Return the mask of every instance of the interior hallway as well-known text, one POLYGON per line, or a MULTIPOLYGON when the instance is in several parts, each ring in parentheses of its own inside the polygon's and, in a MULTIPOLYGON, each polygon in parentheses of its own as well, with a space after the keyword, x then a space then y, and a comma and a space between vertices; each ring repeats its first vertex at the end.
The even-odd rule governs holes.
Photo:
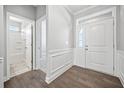
POLYGON ((115 77, 101 73, 95 71, 82 68, 75 66, 72 67, 67 71, 55 80, 52 83, 48 84, 44 81, 45 79, 45 74, 41 71, 40 70, 34 71, 30 71, 28 72, 15 77, 6 82, 5 83, 5 88, 96 88, 94 87, 99 88, 122 88, 122 86, 119 79, 115 77))

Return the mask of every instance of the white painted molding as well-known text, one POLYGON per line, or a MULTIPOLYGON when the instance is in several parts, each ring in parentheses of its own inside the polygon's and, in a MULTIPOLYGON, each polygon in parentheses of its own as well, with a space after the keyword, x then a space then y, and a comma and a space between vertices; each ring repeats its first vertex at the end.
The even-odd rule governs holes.
POLYGON ((66 8, 68 12, 72 15, 74 15, 74 14, 71 9, 67 6, 64 6, 65 10, 66 8))
POLYGON ((116 66, 118 66, 118 70, 119 78, 124 88, 124 51, 118 50, 117 53, 117 61, 119 65, 116 66))
POLYGON ((46 81, 48 83, 50 83, 63 73, 70 68, 73 64, 73 48, 69 48, 67 49, 62 49, 50 50, 48 53, 48 60, 47 65, 48 67, 47 66, 46 81))
POLYGON ((117 57, 116 59, 117 55, 116 52, 117 54, 116 41, 116 19, 117 21, 116 16, 116 7, 114 6, 112 7, 107 9, 101 10, 103 11, 96 12, 92 14, 85 16, 79 18, 75 20, 76 22, 76 26, 75 31, 76 35, 75 36, 76 42, 75 43, 77 48, 78 41, 77 40, 78 36, 77 38, 78 33, 77 32, 79 31, 77 31, 80 26, 80 22, 86 20, 99 16, 110 13, 113 15, 111 16, 114 20, 114 67, 112 68, 115 68, 114 75, 114 76, 118 76, 116 74, 117 71, 116 70, 117 61, 116 63, 117 59, 117 57))
POLYGON ((57 52, 61 52, 71 50, 73 50, 73 48, 67 48, 65 49, 60 49, 50 50, 49 53, 52 53, 50 54, 57 52))
POLYGON ((64 6, 71 14, 75 16, 79 14, 87 11, 96 7, 98 7, 98 5, 96 5, 88 6, 87 8, 83 9, 81 9, 81 10, 74 13, 75 12, 71 12, 73 11, 66 5, 67 6, 64 6))
POLYGON ((45 15, 37 19, 36 20, 36 21, 41 20, 47 19, 47 16, 45 15))
POLYGON ((91 9, 96 8, 94 7, 98 7, 98 5, 94 5, 90 6, 77 12, 73 14, 76 15, 77 15, 85 12, 90 10, 91 9))
POLYGON ((66 65, 57 72, 49 77, 46 77, 46 82, 49 84, 53 81, 58 77, 64 73, 66 71, 74 65, 70 63, 70 65, 69 63, 66 67, 66 65))
POLYGON ((116 17, 116 15, 114 16, 115 11, 116 13, 115 9, 116 11, 116 7, 111 7, 113 8, 110 8, 103 10, 99 12, 94 13, 86 16, 81 17, 76 20, 76 24, 77 23, 80 21, 86 20, 90 18, 91 18, 102 15, 112 12, 112 16, 116 17))
POLYGON ((111 16, 106 16, 108 17, 103 17, 99 19, 92 19, 81 22, 83 21, 80 21, 81 26, 82 25, 94 22, 97 23, 99 21, 103 22, 104 21, 109 19, 113 19, 113 17, 111 16))

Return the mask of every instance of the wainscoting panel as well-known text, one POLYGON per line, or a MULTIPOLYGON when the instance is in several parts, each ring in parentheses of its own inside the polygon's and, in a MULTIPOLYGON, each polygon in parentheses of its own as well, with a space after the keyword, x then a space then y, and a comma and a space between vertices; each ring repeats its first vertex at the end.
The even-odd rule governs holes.
POLYGON ((117 56, 117 62, 119 62, 118 70, 119 72, 119 77, 121 82, 124 88, 124 51, 118 51, 117 56))
POLYGON ((3 58, 0 58, 0 88, 3 88, 3 58))
POLYGON ((46 82, 49 83, 53 81, 54 80, 63 73, 70 68, 73 64, 73 49, 62 49, 60 50, 53 50, 48 52, 48 56, 47 67, 48 65, 47 70, 48 70, 46 76, 46 82))

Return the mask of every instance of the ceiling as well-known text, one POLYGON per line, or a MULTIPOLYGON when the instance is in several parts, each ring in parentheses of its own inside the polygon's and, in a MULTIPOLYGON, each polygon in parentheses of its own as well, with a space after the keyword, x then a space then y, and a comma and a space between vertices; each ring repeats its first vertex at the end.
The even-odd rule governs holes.
MULTIPOLYGON (((64 7, 68 8, 69 11, 73 14, 77 14, 83 11, 85 11, 94 7, 96 6, 94 5, 67 5, 64 7)), ((34 7, 38 7, 40 5, 33 5, 34 7)))
POLYGON ((80 12, 81 11, 87 10, 88 9, 94 7, 94 5, 67 5, 67 8, 74 14, 76 14, 80 12))

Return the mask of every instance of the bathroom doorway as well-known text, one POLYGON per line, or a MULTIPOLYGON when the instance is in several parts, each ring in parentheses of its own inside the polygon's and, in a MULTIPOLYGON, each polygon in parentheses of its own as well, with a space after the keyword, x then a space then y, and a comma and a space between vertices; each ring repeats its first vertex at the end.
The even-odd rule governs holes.
POLYGON ((7 13, 7 77, 8 79, 21 74, 29 71, 33 70, 35 66, 34 57, 35 54, 34 53, 35 48, 34 45, 35 41, 34 43, 34 38, 35 38, 33 34, 34 34, 34 21, 21 16, 16 15, 11 13, 7 13))

